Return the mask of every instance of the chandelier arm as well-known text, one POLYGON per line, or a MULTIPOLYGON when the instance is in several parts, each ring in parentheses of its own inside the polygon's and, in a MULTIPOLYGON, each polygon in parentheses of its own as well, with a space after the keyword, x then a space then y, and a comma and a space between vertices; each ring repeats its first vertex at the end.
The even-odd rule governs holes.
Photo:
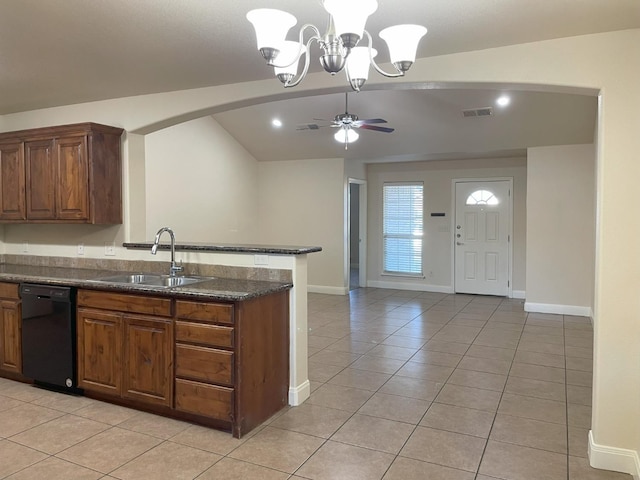
MULTIPOLYGON (((268 64, 276 68, 287 68, 295 64, 299 59, 303 52, 304 41, 304 31, 308 28, 310 28, 314 31, 315 35, 310 38, 310 40, 315 39, 320 40, 321 34, 317 27, 312 24, 305 24, 300 28, 299 35, 299 47, 298 52, 292 62, 286 65, 268 64)), ((307 58, 309 55, 308 49, 309 45, 309 41, 306 46, 307 46, 307 58)))
POLYGON ((372 45, 373 41, 371 36, 367 30, 364 30, 364 34, 368 37, 368 47, 370 63, 378 73, 386 77, 392 78, 403 77, 405 74, 405 72, 398 70, 395 66, 393 67, 397 69, 395 73, 390 73, 385 71, 380 67, 377 64, 374 59, 372 51, 372 45))
MULTIPOLYGON (((320 42, 320 36, 312 36, 307 42, 306 47, 305 64, 303 70, 300 75, 299 74, 297 78, 294 82, 292 78, 283 84, 285 88, 294 87, 298 85, 305 77, 308 71, 310 64, 310 46, 313 40, 320 42)), ((317 28, 312 25, 311 26, 317 31, 317 28)))

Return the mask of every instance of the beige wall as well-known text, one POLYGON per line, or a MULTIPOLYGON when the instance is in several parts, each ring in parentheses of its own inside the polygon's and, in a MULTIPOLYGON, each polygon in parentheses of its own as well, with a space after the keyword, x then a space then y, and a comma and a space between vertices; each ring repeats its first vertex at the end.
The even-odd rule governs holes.
POLYGON ((167 225, 174 229, 178 240, 187 241, 232 243, 258 243, 258 162, 211 117, 208 116, 164 129, 146 136, 146 238, 150 240, 158 229, 167 225))
MULTIPOLYGON (((640 371, 637 367, 640 356, 640 317, 637 299, 640 288, 640 253, 635 244, 640 234, 640 217, 627 214, 628 209, 637 203, 637 180, 640 176, 640 135, 640 109, 640 56, 632 46, 640 45, 640 29, 550 40, 420 59, 414 65, 405 79, 411 88, 442 86, 478 86, 537 89, 555 91, 576 91, 576 87, 601 94, 597 149, 597 216, 594 326, 593 439, 591 459, 595 465, 628 470, 640 469, 640 371)), ((291 95, 319 92, 339 85, 322 72, 309 75, 293 94, 273 79, 83 104, 6 115, 0 118, 0 129, 5 131, 64 123, 94 121, 123 127, 130 133, 145 134, 167 126, 222 110, 228 104, 285 98, 291 95)), ((401 81, 373 75, 365 88, 402 87, 401 81)), ((125 211, 127 224, 139 222, 139 210, 125 211)), ((88 228, 90 233, 112 239, 114 231, 94 232, 88 228)), ((121 238, 129 239, 133 229, 125 227, 121 238)), ((125 161, 132 153, 125 139, 125 161)), ((63 247, 50 249, 49 253, 64 251, 63 247)), ((65 235, 65 241, 75 240, 74 235, 65 235)))
POLYGON ((345 242, 344 163, 343 159, 318 159, 310 160, 271 162, 260 162, 259 167, 260 184, 259 195, 259 228, 261 241, 270 244, 303 245, 322 246, 322 252, 310 255, 308 259, 308 283, 312 291, 324 291, 330 293, 344 293, 344 268, 345 242))
POLYGON ((525 291, 526 211, 526 158, 512 158, 507 159, 484 159, 449 161, 432 161, 395 164, 368 164, 368 247, 367 272, 369 285, 391 288, 402 286, 418 290, 453 292, 452 265, 452 235, 451 230, 453 210, 452 200, 452 180, 458 178, 484 178, 513 177, 513 200, 514 204, 513 221, 513 291, 525 291), (424 278, 417 279, 382 275, 382 250, 383 246, 382 227, 382 183, 391 181, 424 181, 425 231, 423 257, 424 278), (430 212, 444 212, 446 217, 430 217, 430 212))
POLYGON ((593 144, 532 148, 528 149, 527 238, 527 252, 526 293, 527 307, 539 311, 556 307, 556 312, 590 315, 593 298, 595 243, 595 152, 593 144))

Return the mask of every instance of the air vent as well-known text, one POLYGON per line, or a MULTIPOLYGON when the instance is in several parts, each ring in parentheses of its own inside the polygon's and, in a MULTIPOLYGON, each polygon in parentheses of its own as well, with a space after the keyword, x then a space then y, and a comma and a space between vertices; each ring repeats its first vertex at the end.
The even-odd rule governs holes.
POLYGON ((462 111, 463 115, 463 117, 485 117, 493 115, 493 111, 492 107, 481 107, 483 108, 467 109, 462 111))

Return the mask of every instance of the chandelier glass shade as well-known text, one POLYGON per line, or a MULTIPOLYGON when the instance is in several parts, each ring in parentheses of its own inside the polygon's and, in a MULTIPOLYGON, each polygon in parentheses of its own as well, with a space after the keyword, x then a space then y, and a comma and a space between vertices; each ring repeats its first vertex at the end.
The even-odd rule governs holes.
POLYGON ((269 66, 273 66, 278 79, 287 87, 293 87, 299 84, 308 72, 310 61, 310 45, 315 41, 321 49, 320 61, 325 71, 333 75, 345 69, 349 83, 354 90, 359 91, 368 78, 368 72, 371 65, 380 74, 387 77, 402 77, 415 61, 417 48, 420 40, 428 31, 425 27, 418 25, 397 25, 383 29, 379 35, 387 44, 391 62, 395 68, 395 72, 386 72, 377 65, 374 58, 378 52, 372 47, 373 39, 365 27, 368 17, 377 10, 378 4, 377 0, 324 0, 323 5, 329 16, 327 31, 323 36, 317 27, 311 24, 305 24, 300 28, 297 42, 286 40, 288 32, 297 22, 296 18, 288 12, 265 8, 253 10, 247 13, 247 18, 253 25, 256 33, 257 47, 269 66), (298 74, 300 61, 303 55, 305 60, 302 72, 298 74), (304 37, 307 31, 311 32, 311 36, 304 37))

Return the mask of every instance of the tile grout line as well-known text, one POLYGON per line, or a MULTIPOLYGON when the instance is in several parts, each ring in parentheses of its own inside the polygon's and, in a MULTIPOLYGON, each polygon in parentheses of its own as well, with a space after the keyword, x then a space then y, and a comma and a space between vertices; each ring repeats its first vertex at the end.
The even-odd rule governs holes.
POLYGON ((566 343, 564 315, 563 314, 562 319, 563 334, 562 332, 563 341, 564 363, 564 376, 565 380, 564 384, 565 388, 565 395, 566 417, 566 442, 567 447, 566 464, 567 472, 566 479, 570 480, 570 454, 569 447, 570 449, 569 438, 569 405, 567 375, 567 368, 566 343))
POLYGON ((485 445, 482 452, 476 473, 476 480, 480 472, 480 468, 483 462, 490 439, 495 423, 500 405, 501 404, 512 367, 515 360, 515 355, 517 355, 517 351, 528 319, 528 312, 525 317, 525 321, 522 329, 520 333, 513 357, 507 373, 507 378, 499 399, 494 416, 493 420, 489 429, 486 440, 485 445))

